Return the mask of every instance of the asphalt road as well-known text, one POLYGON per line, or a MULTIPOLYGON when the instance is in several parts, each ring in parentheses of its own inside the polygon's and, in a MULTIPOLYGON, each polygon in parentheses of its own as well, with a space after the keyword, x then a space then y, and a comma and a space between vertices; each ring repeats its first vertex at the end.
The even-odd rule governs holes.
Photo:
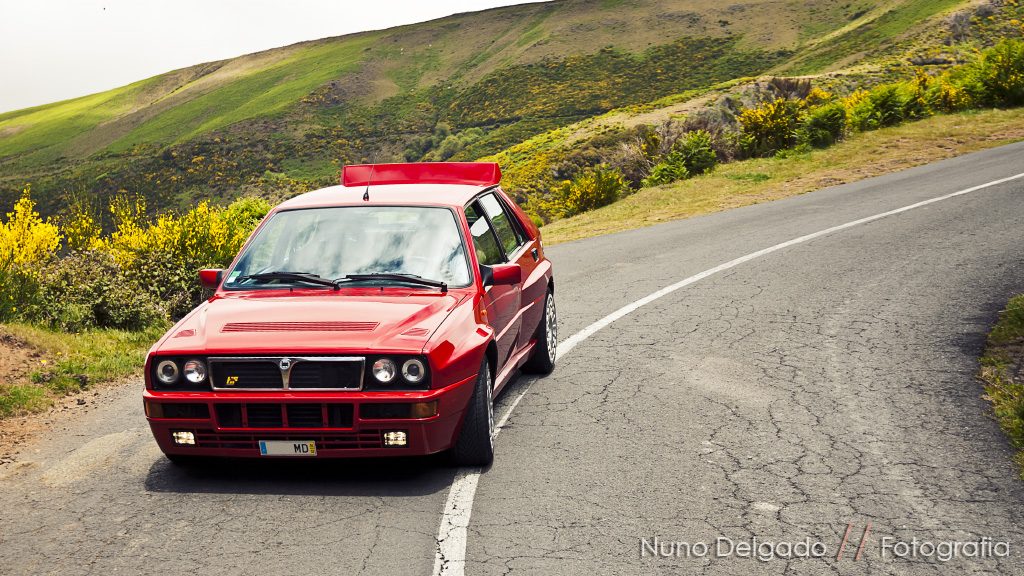
MULTIPOLYGON (((565 356, 552 376, 533 382, 497 440, 496 463, 479 478, 465 550, 466 574, 1024 574, 1024 488, 1011 462, 1012 450, 986 412, 975 373, 985 334, 1010 294, 1024 291, 1024 179, 1018 179, 790 246, 701 280, 644 306, 593 335, 565 356), (1009 555, 952 559, 895 557, 900 546, 882 547, 886 537, 900 542, 1009 541, 1009 555), (822 543, 824 558, 716 557, 730 542, 822 543), (642 556, 643 542, 689 542, 689 555, 642 556), (847 526, 852 526, 843 558, 835 559, 847 526), (872 525, 858 560, 853 560, 868 522, 872 525)), ((438 526, 455 471, 436 460, 234 464, 184 472, 164 461, 145 427, 137 383, 103 391, 92 409, 30 445, 16 464, 0 467, 0 574, 430 574, 434 564, 438 526)), ((694 274, 787 240, 1024 171, 1022 143, 790 199, 549 248, 555 268, 562 336, 569 336, 616 309, 694 274)), ((523 377, 501 398, 500 414, 529 382, 523 377)))

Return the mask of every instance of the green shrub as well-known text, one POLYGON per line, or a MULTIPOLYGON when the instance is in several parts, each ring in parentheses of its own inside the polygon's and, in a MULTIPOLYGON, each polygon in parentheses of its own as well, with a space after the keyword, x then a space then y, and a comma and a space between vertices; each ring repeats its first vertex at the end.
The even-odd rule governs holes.
POLYGON ((846 126, 846 110, 842 103, 834 102, 810 109, 798 131, 798 139, 801 144, 806 144, 813 147, 823 148, 831 145, 843 138, 846 126))
POLYGON ((996 45, 982 52, 976 61, 965 66, 959 77, 963 87, 977 104, 983 106, 1008 107, 1024 105, 1024 41, 1012 39, 1004 39, 996 45))
POLYGON ((681 161, 691 175, 703 174, 713 169, 717 162, 717 158, 713 145, 711 134, 704 130, 697 130, 687 133, 676 145, 673 152, 679 154, 681 161))
POLYGON ((37 304, 39 287, 38 276, 35 270, 12 262, 8 260, 0 263, 0 321, 9 321, 23 316, 25 312, 37 304))
POLYGON ((906 119, 905 108, 907 99, 899 84, 887 84, 878 86, 869 91, 866 96, 855 103, 848 113, 848 124, 853 131, 868 131, 899 124, 906 119))
POLYGON ((573 180, 564 182, 555 189, 546 205, 547 211, 557 217, 567 217, 607 205, 617 200, 629 190, 628 184, 620 171, 603 164, 582 170, 573 180))
POLYGON ((682 180, 690 177, 690 174, 684 163, 678 160, 678 156, 673 152, 664 160, 653 167, 649 176, 642 180, 642 186, 649 187, 670 183, 678 180, 682 180))
POLYGON ((650 175, 642 181, 642 186, 654 186, 668 183, 704 173, 714 168, 717 163, 717 157, 714 147, 712 135, 705 130, 693 130, 679 138, 670 153, 651 169, 650 175))
POLYGON ((74 252, 51 262, 41 270, 38 303, 24 316, 28 319, 70 332, 79 332, 91 328, 111 328, 140 330, 166 318, 166 312, 150 292, 129 279, 109 252, 98 250, 74 252))

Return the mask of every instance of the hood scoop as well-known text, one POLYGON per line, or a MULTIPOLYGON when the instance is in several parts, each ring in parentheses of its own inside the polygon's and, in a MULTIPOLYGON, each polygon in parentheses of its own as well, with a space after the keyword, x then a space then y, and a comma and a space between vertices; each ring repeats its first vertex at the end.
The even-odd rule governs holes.
POLYGON ((372 322, 320 321, 322 322, 234 322, 225 324, 221 331, 226 333, 239 332, 370 332, 377 328, 380 323, 372 322))

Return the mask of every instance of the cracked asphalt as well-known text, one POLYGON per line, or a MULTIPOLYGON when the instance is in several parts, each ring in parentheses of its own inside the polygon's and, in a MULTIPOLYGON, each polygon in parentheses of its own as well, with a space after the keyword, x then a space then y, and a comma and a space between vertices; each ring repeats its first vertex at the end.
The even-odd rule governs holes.
MULTIPOLYGON (((534 382, 497 440, 496 463, 480 477, 468 534, 466 574, 1008 574, 1024 574, 1024 488, 1010 460, 1013 452, 987 412, 975 374, 985 335, 1010 294, 1024 291, 1024 180, 1017 180, 841 231, 766 255, 665 296, 599 331, 561 359, 555 374, 534 382), (728 557, 641 557, 641 538, 713 544, 718 537, 775 542, 822 541, 826 558, 768 560, 728 557), (881 540, 968 541, 984 537, 1010 542, 1010 556, 939 561, 882 554, 881 540), (872 528, 859 561, 852 559, 868 522, 872 528), (835 558, 848 523, 853 525, 845 555, 835 558)), ((165 462, 148 433, 136 382, 103 391, 94 409, 63 424, 25 449, 16 463, 0 467, 0 574, 431 574, 440 515, 454 471, 437 460, 245 463, 182 471, 165 462)), ((1016 144, 798 197, 549 248, 555 266, 561 335, 568 336, 618 308, 683 278, 752 252, 812 232, 1015 174, 1024 166, 1024 144, 1016 144)), ((527 381, 520 378, 500 400, 502 411, 527 381)))

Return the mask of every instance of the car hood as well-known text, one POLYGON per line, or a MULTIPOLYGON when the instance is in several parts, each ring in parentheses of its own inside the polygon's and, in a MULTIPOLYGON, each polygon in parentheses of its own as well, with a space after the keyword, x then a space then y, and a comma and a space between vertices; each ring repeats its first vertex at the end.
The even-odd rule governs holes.
POLYGON ((343 291, 317 294, 287 295, 246 294, 218 296, 203 304, 170 331, 157 348, 160 353, 200 353, 208 355, 330 353, 365 351, 419 353, 435 330, 467 295, 458 293, 388 292, 369 291, 353 294, 343 291))

